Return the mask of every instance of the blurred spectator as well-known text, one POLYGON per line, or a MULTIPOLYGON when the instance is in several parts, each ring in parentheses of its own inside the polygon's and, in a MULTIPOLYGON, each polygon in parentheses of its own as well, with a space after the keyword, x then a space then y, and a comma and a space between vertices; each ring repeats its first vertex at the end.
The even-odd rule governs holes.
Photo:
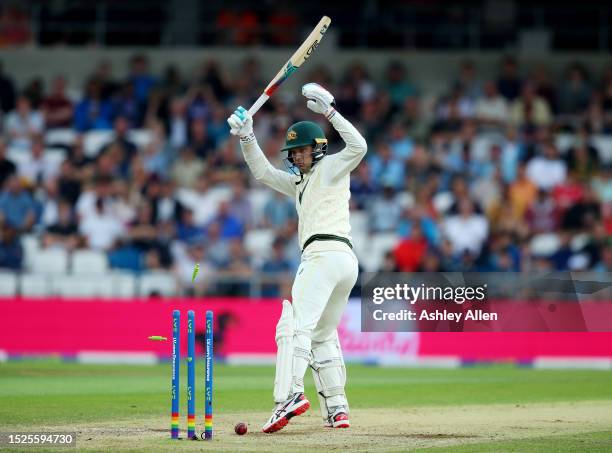
POLYGON ((423 235, 420 224, 416 223, 412 225, 410 234, 399 242, 393 251, 394 257, 399 272, 416 272, 422 263, 428 247, 427 241, 423 235))
POLYGON ((406 69, 400 61, 391 61, 387 67, 386 72, 386 78, 385 89, 389 95, 393 107, 397 110, 404 104, 406 98, 417 96, 417 89, 408 79, 406 75, 406 69))
POLYGON ((568 151, 566 160, 569 173, 575 176, 579 181, 587 183, 595 177, 599 172, 599 155, 596 149, 589 143, 588 135, 583 128, 576 135, 574 142, 574 146, 568 151))
POLYGON ((506 99, 498 93, 497 87, 493 81, 487 81, 484 86, 484 96, 479 98, 476 102, 475 109, 475 115, 482 130, 500 130, 507 121, 508 115, 508 107, 506 99))
POLYGON ((463 94, 473 102, 474 102, 482 96, 482 91, 483 91, 481 82, 478 78, 478 76, 474 62, 470 60, 466 60, 460 65, 459 76, 455 83, 461 90, 463 94))
POLYGON ((250 258, 247 253, 242 242, 239 238, 234 238, 229 240, 229 260, 220 265, 220 274, 232 278, 228 280, 223 280, 217 285, 220 293, 227 296, 240 296, 244 297, 249 295, 250 284, 249 280, 253 273, 253 269, 250 258))
POLYGON ((586 186, 581 200, 570 207, 565 211, 562 222, 562 228, 569 230, 581 230, 593 228, 597 222, 601 220, 601 210, 599 201, 596 194, 590 186, 586 186))
POLYGON ((141 103, 146 103, 150 92, 157 82, 156 78, 150 73, 149 62, 146 56, 142 55, 134 55, 130 60, 130 73, 127 80, 133 85, 134 92, 136 100, 141 103))
POLYGON ((603 204, 612 206, 612 164, 607 164, 602 170, 599 176, 594 178, 591 183, 593 189, 597 196, 603 204))
POLYGON ((232 185, 232 197, 229 202, 229 211, 231 216, 238 220, 238 221, 242 226, 243 230, 248 230, 252 226, 253 212, 253 207, 248 196, 247 188, 242 180, 235 180, 232 185))
POLYGON ((65 201, 59 201, 58 208, 57 221, 51 225, 47 226, 43 235, 42 241, 43 247, 60 247, 68 251, 73 251, 77 248, 82 245, 82 239, 78 233, 78 226, 70 204, 65 201))
POLYGON ((392 152, 394 158, 404 161, 410 158, 413 150, 413 141, 411 137, 409 137, 406 130, 401 123, 396 122, 391 125, 387 142, 392 152))
POLYGON ((216 216, 212 219, 212 223, 219 225, 221 237, 225 239, 229 239, 240 238, 244 232, 244 225, 242 225, 238 217, 231 212, 231 206, 229 201, 221 201, 218 206, 217 212, 216 216))
POLYGON ((559 91, 558 96, 559 112, 565 114, 580 114, 587 106, 591 96, 591 89, 588 82, 585 69, 580 64, 574 64, 568 69, 566 78, 561 85, 559 91))
POLYGON ((177 225, 176 236, 179 241, 190 243, 198 242, 203 240, 205 232, 203 228, 196 225, 194 221, 194 214, 192 210, 188 209, 184 209, 181 214, 181 218, 177 225))
POLYGON ((544 190, 540 189, 536 198, 529 206, 526 212, 526 217, 531 233, 548 233, 554 231, 559 227, 559 211, 557 208, 551 195, 544 190))
POLYGON ((0 269, 6 269, 14 271, 19 271, 22 267, 24 253, 19 238, 17 230, 9 225, 2 225, 0 231, 0 269))
POLYGON ((113 68, 110 60, 102 60, 98 65, 92 77, 98 82, 100 86, 101 98, 105 100, 109 100, 115 96, 120 90, 121 86, 113 76, 113 68))
POLYGON ((136 129, 141 128, 143 124, 145 111, 143 104, 143 100, 138 98, 133 81, 124 83, 118 95, 113 98, 113 114, 118 117, 123 117, 127 122, 129 128, 136 129))
POLYGON ((197 180, 202 176, 206 167, 204 162, 197 157, 194 151, 190 146, 187 146, 182 149, 177 158, 174 162, 170 171, 170 178, 180 187, 191 189, 195 188, 197 180))
POLYGON ((113 200, 112 199, 112 179, 105 176, 98 176, 93 182, 92 186, 88 187, 85 191, 80 194, 75 207, 79 222, 86 219, 88 216, 99 215, 100 208, 101 209, 106 212, 111 210, 113 200), (101 202, 101 207, 97 206, 101 202))
POLYGON ((0 193, 0 225, 5 224, 15 229, 19 232, 26 232, 30 231, 36 220, 36 205, 34 200, 28 191, 24 190, 22 183, 16 175, 10 175, 6 181, 3 189, 0 193))
POLYGON ((214 140, 208 135, 206 122, 202 119, 194 119, 191 124, 190 131, 190 137, 189 141, 190 145, 195 151, 196 155, 201 159, 205 159, 210 156, 215 148, 214 140))
POLYGON ((35 77, 26 85, 22 92, 22 95, 28 98, 30 102, 32 109, 36 110, 40 110, 41 106, 44 96, 44 83, 41 77, 35 77))
POLYGON ((46 182, 57 175, 58 171, 58 164, 55 162, 50 160, 46 160, 44 154, 44 144, 41 138, 35 137, 33 140, 31 147, 31 155, 30 159, 23 161, 18 168, 18 172, 21 178, 31 186, 35 186, 41 183, 46 182))
POLYGON ((60 128, 67 128, 72 125, 73 117, 73 104, 66 94, 66 80, 64 76, 60 75, 55 77, 52 83, 52 89, 50 95, 43 100, 42 109, 47 129, 60 128))
POLYGON ((369 207, 369 227, 374 232, 390 232, 396 229, 398 224, 401 213, 401 208, 397 200, 396 193, 392 185, 385 184, 381 194, 374 197, 369 207))
POLYGON ((144 201, 138 206, 136 218, 128 225, 128 236, 130 241, 133 246, 144 254, 148 268, 168 267, 171 263, 170 251, 164 239, 160 235, 160 231, 157 227, 155 221, 153 207, 149 201, 144 201))
POLYGON ((12 161, 6 157, 6 145, 4 141, 0 137, 0 190, 3 186, 8 177, 16 173, 17 169, 16 165, 12 161))
POLYGON ((499 78, 497 80, 497 87, 500 94, 510 102, 513 101, 518 97, 521 90, 522 82, 518 73, 518 68, 516 60, 512 57, 506 57, 503 61, 499 78))
POLYGON ((458 205, 458 214, 445 218, 443 225, 443 234, 451 243, 453 252, 460 255, 468 252, 474 255, 478 255, 488 235, 488 224, 487 219, 483 216, 475 213, 473 203, 468 199, 462 199, 458 205))
POLYGON ((0 109, 3 113, 7 113, 11 111, 15 108, 16 93, 13 81, 4 71, 4 65, 0 61, 0 109))
POLYGON ((550 107, 545 99, 538 96, 535 90, 535 85, 530 82, 526 82, 523 87, 521 92, 521 96, 515 99, 511 106, 510 115, 514 124, 521 127, 530 126, 545 126, 551 124, 552 118, 550 107))
POLYGON ((353 208, 362 210, 367 208, 368 201, 369 201, 376 191, 376 187, 375 187, 369 166, 366 162, 362 162, 358 167, 351 175, 350 185, 351 195, 351 203, 353 208))
MULTIPOLYGON (((265 261, 261 268, 261 271, 265 277, 274 278, 280 280, 283 278, 288 278, 289 274, 292 270, 291 263, 285 258, 284 253, 283 245, 282 241, 275 240, 272 245, 271 256, 267 259, 265 261)), ((262 297, 280 297, 280 284, 269 282, 265 281, 262 286, 262 297)))
POLYGON ((280 192, 274 191, 264 206, 262 221, 264 227, 280 228, 282 226, 287 224, 290 220, 294 220, 297 214, 295 210, 294 201, 280 192))
POLYGON ((181 148, 187 144, 189 130, 186 112, 186 102, 181 98, 173 98, 170 104, 170 111, 167 128, 170 145, 175 149, 181 148))
POLYGON ((542 155, 532 158, 527 164, 526 172, 529 179, 535 183, 540 189, 549 190, 562 183, 566 180, 567 174, 567 167, 564 161, 559 158, 557 148, 551 143, 545 143, 543 147, 542 155))
POLYGON ((96 79, 90 79, 87 83, 85 90, 85 94, 82 100, 76 104, 74 115, 74 123, 75 127, 78 131, 83 132, 93 129, 111 129, 112 125, 112 119, 114 114, 111 101, 102 97, 102 87, 101 82, 96 79))
POLYGON ((88 248, 105 251, 109 250, 114 246, 116 241, 126 234, 124 227, 119 220, 106 209, 102 198, 96 198, 94 207, 92 211, 82 218, 79 223, 79 233, 85 237, 88 248))
POLYGON ((368 163, 370 170, 372 179, 381 183, 389 186, 397 190, 401 189, 404 183, 404 166, 400 160, 393 156, 390 146, 385 142, 382 141, 377 144, 375 152, 369 155, 368 163))
POLYGON ((15 110, 9 113, 6 118, 5 125, 5 130, 9 138, 9 146, 13 147, 26 149, 30 147, 32 139, 36 136, 40 135, 44 130, 44 119, 42 114, 37 110, 32 110, 30 100, 21 94, 17 99, 15 110))
POLYGON ((517 179, 510 185, 509 194, 511 205, 511 210, 512 214, 515 219, 522 219, 524 216, 528 208, 535 200, 538 193, 538 188, 534 182, 527 176, 526 167, 525 163, 521 163, 518 168, 517 179))

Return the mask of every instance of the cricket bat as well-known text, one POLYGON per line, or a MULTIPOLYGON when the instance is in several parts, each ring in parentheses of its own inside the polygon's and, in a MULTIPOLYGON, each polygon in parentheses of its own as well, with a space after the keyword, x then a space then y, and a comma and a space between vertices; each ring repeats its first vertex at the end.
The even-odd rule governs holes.
POLYGON ((257 100, 248 111, 252 117, 273 94, 284 81, 288 79, 290 75, 294 72, 310 57, 320 42, 331 23, 331 19, 327 16, 323 16, 316 26, 306 39, 271 81, 257 100))

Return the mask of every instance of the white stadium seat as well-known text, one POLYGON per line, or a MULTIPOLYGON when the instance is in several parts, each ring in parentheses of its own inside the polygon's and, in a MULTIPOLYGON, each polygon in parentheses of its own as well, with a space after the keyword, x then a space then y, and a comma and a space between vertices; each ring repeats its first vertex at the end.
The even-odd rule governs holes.
POLYGON ((80 276, 64 275, 59 275, 51 277, 51 291, 53 295, 64 297, 79 297, 90 298, 98 296, 105 286, 107 288, 110 286, 108 282, 94 276, 90 277, 79 275, 80 276))
POLYGON ((25 234, 21 236, 21 244, 23 249, 24 255, 24 265, 26 269, 32 269, 32 264, 37 255, 40 248, 40 241, 38 237, 34 234, 25 234))
POLYGON ((36 255, 31 263, 31 268, 33 272, 43 274, 65 274, 68 269, 68 255, 66 251, 62 249, 42 249, 37 252, 36 255))
POLYGON ((141 275, 140 280, 139 295, 142 297, 149 297, 153 292, 158 293, 164 296, 173 296, 177 295, 177 283, 173 274, 166 272, 148 272, 141 275))
POLYGON ((126 298, 132 298, 136 296, 136 280, 135 276, 131 273, 127 272, 114 272, 109 275, 110 282, 112 283, 113 297, 126 298))
POLYGON ((78 250, 73 253, 71 269, 73 274, 103 274, 108 272, 109 265, 107 255, 103 252, 92 250, 78 250))
POLYGON ((134 143, 138 148, 142 148, 147 146, 152 142, 153 138, 151 131, 144 129, 137 129, 131 130, 128 134, 128 139, 134 143))
POLYGON ((44 274, 22 274, 19 279, 19 291, 22 297, 35 297, 48 296, 50 293, 50 284, 48 275, 44 274))
POLYGON ((558 235, 554 233, 543 233, 537 235, 533 237, 530 243, 530 247, 531 253, 535 256, 542 256, 547 257, 553 255, 559 248, 561 244, 560 239, 558 235))
POLYGON ((18 281, 17 274, 13 272, 0 271, 0 297, 14 297, 17 293, 18 285, 18 281))
POLYGON ((64 146, 70 146, 74 144, 77 134, 75 130, 71 129, 53 129, 46 132, 44 141, 46 145, 53 146, 63 145, 64 146))
POLYGON ((101 131, 93 131, 87 132, 84 136, 84 151, 86 156, 91 157, 95 157, 100 151, 103 146, 111 142, 114 136, 114 132, 110 130, 105 130, 101 131))

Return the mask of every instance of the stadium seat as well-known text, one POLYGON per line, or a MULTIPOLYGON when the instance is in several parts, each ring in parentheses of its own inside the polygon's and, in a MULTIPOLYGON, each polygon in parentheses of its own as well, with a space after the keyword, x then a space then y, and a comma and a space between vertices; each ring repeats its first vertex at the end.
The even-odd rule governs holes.
POLYGON ((139 129, 135 130, 131 130, 128 134, 128 139, 132 141, 138 148, 142 148, 147 146, 152 142, 153 138, 151 131, 144 129, 139 129))
POLYGON ((23 165, 27 163, 31 160, 31 152, 26 149, 10 147, 7 151, 6 155, 8 159, 12 161, 18 168, 23 165))
POLYGON ((91 131, 86 133, 84 137, 84 151, 86 156, 91 157, 95 157, 100 151, 102 147, 112 141, 114 134, 114 132, 110 130, 102 130, 98 131, 91 131))
POLYGON ((136 296, 136 280, 135 276, 131 273, 127 272, 113 272, 107 277, 112 284, 112 297, 127 298, 132 298, 136 296))
POLYGON ((443 214, 447 212, 451 207, 454 201, 454 198, 451 192, 440 192, 433 196, 432 202, 435 209, 439 214, 443 214))
POLYGON ((26 269, 32 269, 32 264, 40 249, 40 241, 38 237, 34 234, 25 234, 21 236, 21 244, 23 249, 24 257, 23 263, 26 269))
POLYGON ((555 136, 555 145, 559 151, 561 155, 567 154, 568 150, 574 145, 575 141, 575 135, 570 133, 560 133, 555 136))
POLYGON ((2 271, 0 274, 0 297, 12 297, 16 296, 18 287, 18 281, 17 274, 13 272, 8 272, 2 271))
POLYGON ((601 161, 605 164, 612 163, 612 137, 604 135, 593 135, 592 138, 592 143, 594 147, 598 150, 601 161))
POLYGON ((559 248, 561 244, 560 239, 558 235, 554 233, 543 233, 537 235, 533 237, 530 243, 530 248, 531 252, 534 256, 543 257, 548 257, 554 254, 559 248))
POLYGON ((62 249, 42 249, 37 252, 31 263, 31 268, 33 272, 43 274, 65 274, 68 269, 68 255, 66 251, 62 249))
POLYGON ((112 293, 112 283, 105 278, 93 275, 89 276, 80 275, 76 276, 70 275, 58 275, 51 278, 51 290, 54 295, 64 297, 78 297, 89 298, 98 297, 104 295, 108 295, 112 293))
POLYGON ((73 145, 75 141, 77 134, 75 130, 71 129, 53 129, 46 132, 44 140, 46 145, 51 147, 58 146, 63 146, 68 147, 73 145))
POLYGON ((66 150, 62 148, 45 148, 44 155, 44 162, 54 165, 57 169, 66 158, 67 154, 66 150))
POLYGON ((73 274, 103 274, 108 272, 109 266, 107 255, 103 252, 92 250, 78 250, 73 253, 72 258, 71 269, 73 274))
POLYGON ((140 297, 148 297, 155 293, 157 293, 163 296, 173 296, 177 295, 177 282, 172 273, 166 272, 156 271, 142 274, 140 278, 139 293, 140 297))
POLYGON ((29 273, 27 274, 22 274, 19 279, 19 292, 22 297, 41 297, 50 295, 50 287, 48 274, 37 274, 29 273))

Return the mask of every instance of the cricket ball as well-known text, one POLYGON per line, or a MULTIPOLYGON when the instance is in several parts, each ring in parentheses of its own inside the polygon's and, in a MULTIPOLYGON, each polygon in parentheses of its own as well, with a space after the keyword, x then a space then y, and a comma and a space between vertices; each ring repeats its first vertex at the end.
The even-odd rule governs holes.
POLYGON ((248 430, 246 423, 242 422, 240 422, 235 425, 235 433, 238 435, 243 435, 247 433, 247 428, 248 430))

